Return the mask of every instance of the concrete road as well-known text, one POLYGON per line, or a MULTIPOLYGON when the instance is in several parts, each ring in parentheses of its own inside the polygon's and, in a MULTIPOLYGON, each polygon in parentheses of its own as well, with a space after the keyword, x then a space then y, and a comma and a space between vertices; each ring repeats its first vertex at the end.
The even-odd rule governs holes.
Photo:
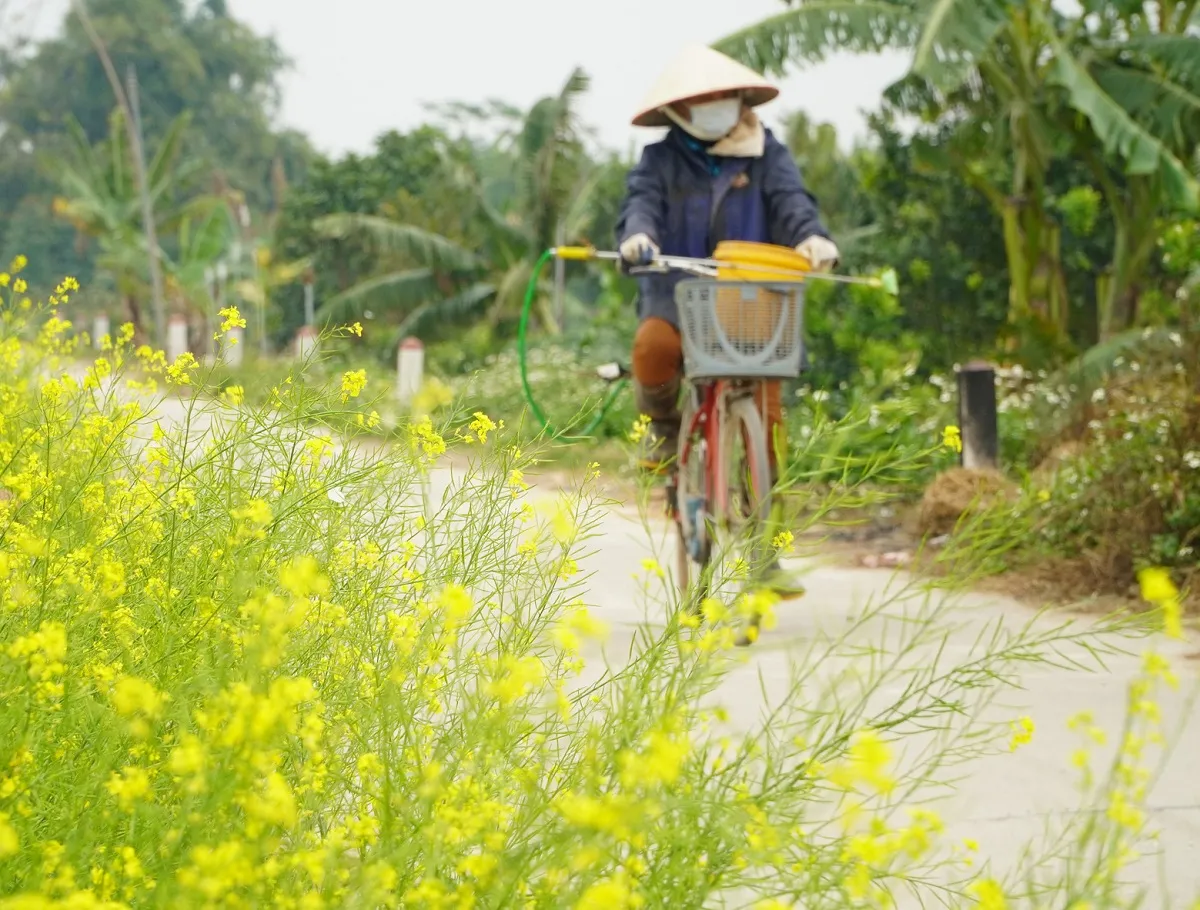
MULTIPOLYGON (((1068 718, 1088 710, 1109 735, 1109 748, 1095 751, 1094 768, 1105 769, 1126 717, 1127 687, 1141 669, 1141 653, 1150 645, 1170 659, 1180 680, 1180 689, 1160 692, 1163 729, 1174 745, 1149 796, 1149 826, 1160 831, 1160 856, 1144 856, 1127 870, 1125 878, 1149 888, 1150 906, 1188 906, 1200 893, 1200 723, 1185 724, 1198 681, 1197 662, 1186 657, 1198 644, 1169 641, 1160 635, 1140 639, 1113 634, 1107 644, 1131 652, 1106 658, 1101 669, 1081 643, 1063 642, 1061 656, 1096 666, 1092 672, 1034 663, 1018 667, 1019 689, 1007 689, 980 719, 1005 723, 1027 714, 1036 725, 1032 741, 1014 752, 982 757, 954 770, 961 778, 947 799, 934 805, 947 823, 947 838, 977 840, 980 861, 990 861, 999 876, 1015 868, 1023 850, 1081 813, 1080 775, 1069 759, 1082 743, 1079 734, 1068 730, 1068 718)), ((738 656, 743 662, 729 673, 716 696, 731 713, 734 724, 747 729, 788 695, 796 662, 813 661, 815 648, 823 655, 817 675, 828 680, 862 663, 863 646, 894 656, 903 648, 900 620, 923 614, 940 632, 902 659, 907 666, 962 666, 996 648, 997 635, 1046 636, 1073 618, 1061 612, 1039 614, 1034 608, 994 595, 923 595, 917 582, 901 573, 823 565, 818 559, 796 559, 784 564, 802 573, 809 591, 805 597, 779 605, 777 627, 738 656), (879 610, 868 622, 860 622, 864 610, 875 604, 879 610)), ((641 582, 633 577, 643 558, 672 552, 672 538, 661 520, 647 530, 632 508, 612 509, 592 542, 596 549, 580 566, 595 573, 589 596, 596 610, 619 630, 604 649, 609 662, 620 662, 638 625, 662 626, 663 599, 646 598, 641 582)), ((898 677, 876 694, 876 701, 899 697, 904 685, 898 677)), ((1074 617, 1082 630, 1094 625, 1094 619, 1074 617)))

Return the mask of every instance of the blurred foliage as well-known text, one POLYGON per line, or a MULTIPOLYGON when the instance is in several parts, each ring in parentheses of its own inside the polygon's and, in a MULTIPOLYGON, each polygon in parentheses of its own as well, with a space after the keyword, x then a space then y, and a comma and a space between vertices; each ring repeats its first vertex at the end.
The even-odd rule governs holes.
MULTIPOLYGON (((998 363, 1002 467, 1028 482, 1030 537, 1068 559, 1108 559, 1120 577, 1145 560, 1182 567, 1194 554, 1197 520, 1196 342, 1197 224, 1173 212, 1170 193, 1154 175, 1127 172, 1128 154, 1099 132, 1100 115, 1080 109, 1105 96, 1133 114, 1116 132, 1165 140, 1165 163, 1195 157, 1196 114, 1162 92, 1196 82, 1193 34, 1142 34, 1131 43, 1097 41, 1094 26, 1124 36, 1144 4, 1095 9, 1062 60, 1082 63, 1006 96, 987 74, 1009 71, 1012 51, 1058 48, 1071 18, 1040 18, 1022 35, 1009 2, 988 8, 955 7, 951 20, 994 28, 992 43, 958 50, 971 78, 938 88, 932 72, 915 72, 888 90, 862 141, 849 148, 832 126, 794 112, 780 129, 842 250, 842 272, 865 275, 893 266, 901 278, 898 299, 870 289, 810 281, 806 295, 807 373, 786 391, 790 475, 807 484, 895 483, 914 496, 940 463, 897 480, 876 474, 877 465, 921 457, 955 421, 954 367, 977 357, 998 363), (1119 516, 1132 509, 1146 520, 1131 537, 1119 516)), ((171 292, 209 314, 219 300, 246 304, 252 333, 263 323, 276 350, 286 350, 303 321, 305 268, 311 266, 319 319, 366 328, 323 349, 325 375, 369 365, 385 432, 400 415, 389 387, 400 337, 416 333, 426 344, 426 372, 463 406, 517 422, 526 406, 512 341, 536 256, 562 239, 610 249, 631 159, 602 150, 577 113, 589 79, 581 70, 524 109, 496 100, 458 102, 432 109, 426 125, 380 135, 371 151, 334 160, 312 154, 305 138, 272 128, 284 58, 278 47, 229 15, 224 3, 175 0, 91 0, 91 17, 121 69, 137 68, 149 153, 173 144, 170 188, 158 201, 171 292), (224 289, 211 285, 217 263, 231 267, 224 289)), ((95 290, 82 311, 146 298, 143 252, 124 142, 112 129, 113 94, 79 22, 70 15, 56 38, 1 51, 0 201, 7 213, 0 253, 67 268, 95 290)), ((635 325, 634 284, 607 264, 566 263, 560 296, 551 264, 536 287, 529 368, 535 397, 555 425, 585 422, 609 389, 593 372, 601 362, 627 361, 635 325)), ((908 42, 940 24, 909 3, 884 1, 839 20, 847 5, 810 6, 734 37, 744 53, 821 56, 834 33, 861 51, 908 42), (838 29, 809 28, 824 17, 838 29)), ((287 364, 255 355, 225 378, 261 401, 286 380, 287 364)), ((601 438, 623 436, 633 418, 632 396, 624 395, 596 431, 601 438)), ((366 397, 347 409, 348 419, 368 416, 366 397)), ((30 282, 57 282, 30 269, 30 282)))
MULTIPOLYGON (((183 143, 188 159, 197 163, 189 190, 238 193, 255 213, 275 209, 287 184, 302 181, 311 149, 305 136, 272 127, 280 98, 279 77, 287 61, 273 39, 258 35, 228 12, 224 3, 175 0, 89 0, 90 17, 123 79, 131 67, 138 77, 141 113, 147 148, 155 149, 180 115, 187 114, 190 122, 183 143)), ((53 215, 54 176, 41 165, 47 155, 61 155, 69 149, 68 120, 77 121, 90 144, 106 141, 115 98, 96 53, 75 14, 68 13, 57 36, 36 44, 19 44, 0 52, 0 73, 5 85, 0 97, 0 123, 6 136, 0 155, 0 205, 6 213, 21 213, 21 220, 7 219, 0 242, 0 258, 24 253, 31 259, 30 282, 38 287, 58 279, 39 270, 76 261, 75 273, 84 280, 91 278, 95 249, 81 236, 77 244, 53 215)))

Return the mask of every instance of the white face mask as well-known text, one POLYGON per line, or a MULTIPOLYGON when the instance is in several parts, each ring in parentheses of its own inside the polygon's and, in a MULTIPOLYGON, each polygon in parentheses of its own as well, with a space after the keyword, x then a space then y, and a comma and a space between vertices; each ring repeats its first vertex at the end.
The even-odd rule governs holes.
POLYGON ((742 101, 738 96, 690 106, 690 120, 685 120, 681 117, 672 117, 681 127, 698 139, 705 141, 716 141, 729 134, 737 125, 741 118, 742 101))

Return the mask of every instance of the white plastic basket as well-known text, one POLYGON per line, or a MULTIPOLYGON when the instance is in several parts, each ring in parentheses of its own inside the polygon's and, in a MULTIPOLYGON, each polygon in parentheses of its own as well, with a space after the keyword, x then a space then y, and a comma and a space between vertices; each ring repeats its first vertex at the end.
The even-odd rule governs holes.
POLYGON ((785 379, 800 376, 803 362, 803 313, 804 285, 797 283, 765 283, 703 279, 687 279, 678 283, 675 292, 686 374, 695 378, 785 379))

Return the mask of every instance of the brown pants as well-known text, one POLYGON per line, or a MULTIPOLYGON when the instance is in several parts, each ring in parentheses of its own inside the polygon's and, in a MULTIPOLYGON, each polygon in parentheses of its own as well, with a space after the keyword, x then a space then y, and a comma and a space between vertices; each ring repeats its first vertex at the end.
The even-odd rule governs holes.
MULTIPOLYGON (((682 345, 678 330, 668 322, 656 317, 648 317, 640 323, 635 335, 632 354, 632 371, 636 382, 645 387, 661 387, 679 380, 682 370, 682 345)), ((776 380, 761 382, 755 396, 767 433, 769 458, 773 468, 776 463, 776 447, 783 444, 782 383, 776 380)))

